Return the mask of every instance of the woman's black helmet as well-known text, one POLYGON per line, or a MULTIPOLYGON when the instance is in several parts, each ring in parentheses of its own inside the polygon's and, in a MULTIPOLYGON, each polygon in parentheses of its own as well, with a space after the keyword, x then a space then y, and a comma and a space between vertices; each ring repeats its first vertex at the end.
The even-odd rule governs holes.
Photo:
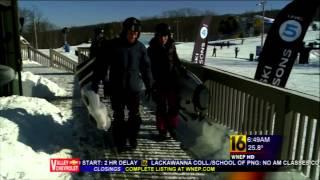
POLYGON ((171 29, 169 25, 165 23, 159 23, 161 24, 157 24, 155 28, 155 35, 158 36, 166 36, 166 35, 170 36, 171 34, 171 29))

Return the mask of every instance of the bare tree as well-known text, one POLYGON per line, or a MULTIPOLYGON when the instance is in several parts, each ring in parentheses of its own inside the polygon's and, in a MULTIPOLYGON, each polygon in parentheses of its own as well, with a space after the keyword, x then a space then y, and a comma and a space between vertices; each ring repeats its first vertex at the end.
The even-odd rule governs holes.
POLYGON ((42 48, 50 46, 50 41, 54 42, 53 38, 57 38, 52 34, 48 34, 48 32, 58 28, 57 27, 57 26, 51 23, 48 19, 44 18, 41 12, 35 7, 31 8, 33 9, 27 9, 25 8, 19 9, 19 16, 24 18, 25 19, 24 28, 23 34, 28 41, 35 47, 42 48))

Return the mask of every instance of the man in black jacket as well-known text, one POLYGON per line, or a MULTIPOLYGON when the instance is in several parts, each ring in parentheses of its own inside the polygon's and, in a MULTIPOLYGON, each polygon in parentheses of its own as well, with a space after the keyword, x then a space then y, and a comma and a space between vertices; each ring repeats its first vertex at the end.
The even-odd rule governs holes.
POLYGON ((140 129, 141 119, 139 111, 140 97, 144 82, 146 93, 150 91, 152 83, 152 77, 150 64, 146 49, 142 43, 138 41, 141 29, 141 25, 139 20, 133 17, 131 17, 126 19, 123 23, 122 31, 119 38, 109 40, 104 43, 103 47, 97 54, 97 59, 93 76, 92 89, 97 92, 99 80, 108 79, 109 83, 108 90, 110 93, 114 121, 113 122, 113 138, 119 152, 124 151, 126 144, 126 140, 129 139, 130 146, 134 149, 137 145, 137 135, 140 129), (126 106, 129 111, 129 115, 127 123, 125 120, 125 114, 124 112, 126 106), (108 74, 108 78, 104 77, 108 74))

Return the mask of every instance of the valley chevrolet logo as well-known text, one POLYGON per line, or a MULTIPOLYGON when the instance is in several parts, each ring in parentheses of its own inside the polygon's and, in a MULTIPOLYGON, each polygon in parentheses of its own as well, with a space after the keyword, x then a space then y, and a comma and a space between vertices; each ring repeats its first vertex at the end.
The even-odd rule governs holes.
POLYGON ((208 33, 208 28, 204 26, 203 26, 200 31, 200 36, 203 40, 204 39, 207 37, 208 33))
POLYGON ((51 158, 50 161, 50 172, 79 172, 80 170, 80 158, 51 158))

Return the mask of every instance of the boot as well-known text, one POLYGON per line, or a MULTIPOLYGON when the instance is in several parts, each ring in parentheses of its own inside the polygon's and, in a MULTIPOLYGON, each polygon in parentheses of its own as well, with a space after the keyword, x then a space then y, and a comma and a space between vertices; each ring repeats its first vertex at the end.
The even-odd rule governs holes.
POLYGON ((127 138, 128 138, 131 150, 132 149, 136 149, 137 145, 137 137, 140 129, 140 125, 142 121, 140 117, 141 116, 134 116, 133 118, 129 117, 127 127, 126 127, 128 134, 127 138))
POLYGON ((126 139, 126 135, 124 130, 125 124, 125 122, 123 121, 114 121, 114 122, 112 130, 113 140, 118 152, 122 152, 125 151, 126 139))
POLYGON ((169 133, 171 137, 175 140, 177 139, 177 135, 176 130, 175 128, 169 128, 169 133))

